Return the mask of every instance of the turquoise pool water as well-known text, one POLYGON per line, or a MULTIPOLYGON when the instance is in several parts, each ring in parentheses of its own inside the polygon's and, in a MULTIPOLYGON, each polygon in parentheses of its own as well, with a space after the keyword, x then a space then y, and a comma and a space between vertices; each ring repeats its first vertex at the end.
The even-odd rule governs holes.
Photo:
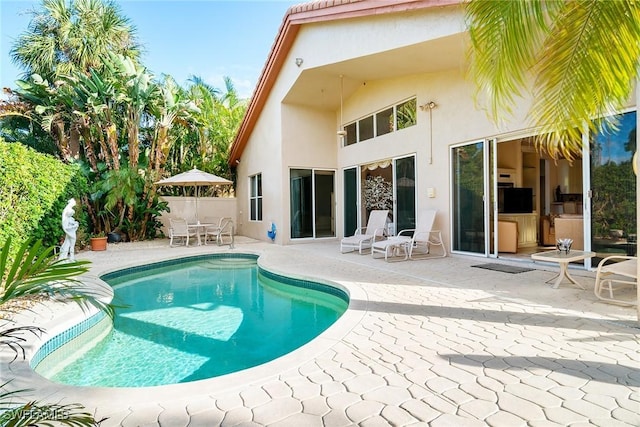
POLYGON ((115 289, 115 303, 126 303, 127 307, 117 309, 112 331, 97 344, 87 345, 77 351, 81 356, 68 364, 68 357, 58 363, 43 363, 47 372, 36 371, 54 381, 81 386, 138 387, 190 382, 235 372, 267 362, 298 348, 323 332, 343 314, 348 304, 345 293, 329 286, 282 277, 258 269, 255 258, 219 257, 161 264, 146 269, 102 277, 115 289))

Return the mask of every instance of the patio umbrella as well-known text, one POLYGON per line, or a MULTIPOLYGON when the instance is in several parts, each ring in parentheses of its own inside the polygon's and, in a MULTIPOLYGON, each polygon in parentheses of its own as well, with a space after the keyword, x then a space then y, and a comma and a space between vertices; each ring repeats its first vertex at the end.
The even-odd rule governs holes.
POLYGON ((155 183, 156 185, 179 186, 191 186, 195 187, 196 193, 195 199, 196 209, 195 215, 196 217, 196 221, 199 221, 198 216, 198 207, 199 187, 203 186, 224 185, 232 184, 232 181, 226 179, 213 174, 208 173, 201 171, 194 167, 192 170, 178 174, 168 178, 163 179, 155 183))

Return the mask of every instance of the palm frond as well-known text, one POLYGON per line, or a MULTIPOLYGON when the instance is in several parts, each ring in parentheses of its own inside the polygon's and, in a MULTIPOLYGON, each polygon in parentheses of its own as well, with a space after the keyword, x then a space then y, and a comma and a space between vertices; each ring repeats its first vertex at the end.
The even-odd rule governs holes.
POLYGON ((576 157, 582 145, 581 136, 585 122, 591 132, 599 132, 599 125, 615 126, 614 118, 629 99, 638 71, 638 59, 640 55, 640 4, 623 1, 592 1, 568 2, 557 17, 539 55, 540 59, 535 68, 537 79, 535 83, 534 103, 531 116, 545 135, 544 145, 552 156, 558 154, 568 158, 576 157), (605 122, 594 119, 605 118, 605 122))
POLYGON ((102 299, 103 295, 95 294, 83 284, 77 277, 89 271, 90 262, 83 260, 79 261, 59 260, 55 257, 52 247, 44 247, 40 241, 26 241, 20 246, 12 260, 9 259, 11 242, 9 238, 0 250, 0 272, 4 272, 0 280, 0 305, 17 298, 36 295, 54 296, 63 301, 76 302, 84 311, 90 305, 106 312, 109 316, 113 316, 113 306, 102 299))
POLYGON ((582 135, 585 123, 592 132, 598 132, 600 124, 615 125, 612 119, 629 100, 638 74, 638 59, 640 55, 640 3, 630 0, 612 1, 590 0, 576 1, 554 0, 545 1, 513 0, 508 1, 472 0, 465 5, 471 40, 471 72, 478 86, 478 95, 487 96, 491 115, 497 123, 504 113, 511 113, 517 99, 532 87, 533 103, 530 114, 531 124, 542 136, 537 139, 538 147, 554 157, 562 156, 570 159, 579 154, 583 146, 582 135))
POLYGON ((497 121, 503 111, 511 112, 517 98, 521 96, 528 80, 530 68, 535 64, 537 49, 548 30, 547 25, 550 15, 554 14, 561 1, 546 2, 532 1, 504 1, 474 0, 466 3, 466 15, 472 46, 470 53, 470 71, 478 86, 478 95, 487 96, 491 115, 497 121))
MULTIPOLYGON (((44 331, 43 329, 33 326, 22 326, 0 330, 0 347, 6 346, 15 352, 15 356, 12 361, 14 361, 21 356, 23 360, 26 357, 24 347, 21 345, 26 342, 26 338, 23 337, 24 332, 29 332, 36 336, 40 336, 44 331)), ((0 399, 3 397, 0 393, 0 399)))

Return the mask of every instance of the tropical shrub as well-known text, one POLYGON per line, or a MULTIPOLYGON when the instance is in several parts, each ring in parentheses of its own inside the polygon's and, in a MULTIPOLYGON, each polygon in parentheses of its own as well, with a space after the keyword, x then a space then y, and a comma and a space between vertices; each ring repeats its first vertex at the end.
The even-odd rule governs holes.
MULTIPOLYGON (((8 143, 0 139, 0 244, 11 239, 17 243, 39 237, 48 246, 56 245, 64 235, 60 224, 62 211, 69 198, 83 198, 87 191, 87 184, 78 166, 64 164, 51 156, 38 153, 22 144, 8 143)), ((78 210, 75 218, 86 227, 86 216, 78 210)))

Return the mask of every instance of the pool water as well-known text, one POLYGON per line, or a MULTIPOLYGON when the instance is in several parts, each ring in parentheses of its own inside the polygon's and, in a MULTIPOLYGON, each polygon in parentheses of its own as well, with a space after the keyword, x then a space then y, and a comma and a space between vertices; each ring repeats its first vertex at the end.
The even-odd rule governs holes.
POLYGON ((259 271, 255 259, 228 258, 188 261, 104 279, 114 287, 116 304, 128 304, 122 308, 117 308, 112 331, 105 338, 67 366, 54 370, 48 362, 50 376, 45 372, 39 372, 54 381, 77 386, 139 387, 189 382, 218 376, 256 366, 288 353, 313 339, 335 322, 346 311, 347 303, 345 298, 307 286, 295 286, 294 280, 280 281, 259 271))

